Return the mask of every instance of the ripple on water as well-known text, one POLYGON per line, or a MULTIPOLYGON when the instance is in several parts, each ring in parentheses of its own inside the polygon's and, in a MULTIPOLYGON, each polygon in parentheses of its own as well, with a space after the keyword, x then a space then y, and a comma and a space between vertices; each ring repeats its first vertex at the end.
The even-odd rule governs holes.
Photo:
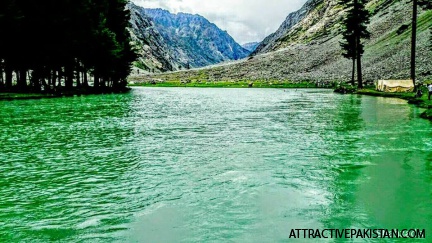
POLYGON ((244 242, 286 241, 291 228, 323 228, 372 227, 387 228, 410 227, 430 229, 432 215, 430 159, 432 149, 430 123, 419 119, 417 109, 404 103, 371 97, 341 96, 325 90, 229 89, 183 89, 135 88, 131 94, 81 97, 30 101, 0 102, 1 149, 0 154, 0 223, 1 241, 60 241, 199 242, 212 240, 244 242))

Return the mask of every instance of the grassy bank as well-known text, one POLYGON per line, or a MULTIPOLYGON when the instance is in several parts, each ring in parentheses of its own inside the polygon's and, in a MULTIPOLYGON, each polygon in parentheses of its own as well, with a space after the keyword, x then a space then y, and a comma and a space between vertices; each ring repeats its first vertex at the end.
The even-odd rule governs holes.
POLYGON ((421 117, 427 119, 432 120, 432 103, 428 98, 428 94, 427 89, 423 88, 422 87, 423 95, 421 98, 416 98, 414 94, 412 93, 388 93, 377 91, 373 88, 369 88, 358 90, 356 93, 358 94, 374 96, 383 97, 398 98, 406 100, 408 100, 408 103, 413 104, 419 107, 427 109, 426 111, 421 114, 421 117))
POLYGON ((36 93, 0 93, 0 100, 20 100, 33 99, 52 98, 57 97, 53 95, 52 95, 36 93))
MULTIPOLYGON (((208 88, 317 88, 316 83, 308 82, 296 82, 298 83, 283 81, 226 81, 204 82, 198 82, 190 81, 192 82, 170 81, 165 81, 163 82, 142 82, 129 84, 129 86, 152 87, 185 87, 208 88)), ((327 84, 327 88, 331 88, 331 86, 327 84)))
POLYGON ((130 91, 129 87, 115 89, 110 87, 101 87, 96 89, 92 87, 88 87, 86 88, 75 88, 68 90, 62 88, 58 88, 55 90, 38 92, 34 92, 30 90, 21 91, 17 89, 5 90, 0 90, 0 100, 25 100, 38 99, 53 98, 66 97, 86 95, 102 94, 121 93, 126 93, 130 91))

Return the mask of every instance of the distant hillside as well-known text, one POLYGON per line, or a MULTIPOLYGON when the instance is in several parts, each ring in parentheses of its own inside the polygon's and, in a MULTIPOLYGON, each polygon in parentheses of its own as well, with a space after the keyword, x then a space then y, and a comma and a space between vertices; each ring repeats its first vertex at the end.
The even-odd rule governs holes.
POLYGON ((249 52, 243 48, 225 31, 223 31, 203 17, 199 15, 193 15, 184 13, 172 14, 166 10, 158 9, 145 9, 145 13, 153 19, 156 27, 163 37, 171 49, 180 50, 176 52, 178 59, 182 60, 185 65, 189 63, 191 67, 200 67, 230 60, 237 60, 248 56, 249 52))
POLYGON ((252 53, 253 52, 254 52, 256 48, 257 48, 260 43, 258 42, 250 42, 252 43, 247 43, 241 46, 245 49, 252 53))
POLYGON ((281 25, 278 30, 274 33, 265 38, 259 45, 253 53, 253 55, 274 50, 275 44, 284 37, 286 37, 291 30, 296 29, 296 25, 307 17, 313 16, 313 12, 323 11, 324 2, 329 2, 331 1, 315 0, 308 0, 302 7, 301 9, 295 12, 289 14, 286 19, 281 25))
POLYGON ((129 3, 127 7, 131 12, 131 36, 137 48, 139 55, 139 59, 136 64, 141 68, 149 72, 170 71, 176 70, 176 68, 180 63, 174 56, 164 39, 158 31, 151 18, 144 13, 144 9, 133 4, 134 3, 129 3))
MULTIPOLYGON (((340 24, 345 12, 336 0, 309 0, 299 11, 290 14, 278 30, 267 38, 258 46, 253 55, 246 60, 196 71, 175 73, 158 77, 162 80, 186 80, 198 77, 202 80, 216 81, 221 80, 268 80, 273 83, 277 80, 302 81, 333 81, 338 80, 345 81, 350 79, 351 65, 350 61, 342 57, 340 46, 341 37, 340 24)), ((371 22, 368 27, 371 33, 371 39, 367 41, 363 59, 364 79, 370 83, 378 79, 406 79, 410 77, 410 46, 412 7, 411 1, 403 0, 370 0, 367 6, 372 15, 371 22)), ((419 9, 418 20, 417 65, 418 81, 432 80, 432 54, 429 28, 432 28, 432 10, 427 11, 419 9)), ((155 78, 151 76, 142 76, 142 80, 155 78)))
POLYGON ((140 61, 138 65, 142 68, 147 70, 164 71, 170 71, 200 67, 215 64, 226 61, 237 60, 248 56, 251 52, 241 47, 226 31, 220 30, 217 26, 201 16, 182 13, 174 14, 162 9, 146 9, 130 3, 132 28, 131 31, 138 46, 141 56, 140 61))

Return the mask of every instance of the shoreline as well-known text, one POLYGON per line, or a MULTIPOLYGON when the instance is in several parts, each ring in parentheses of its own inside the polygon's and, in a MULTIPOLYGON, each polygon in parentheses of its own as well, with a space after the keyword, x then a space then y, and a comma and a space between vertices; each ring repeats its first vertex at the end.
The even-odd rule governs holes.
MULTIPOLYGON (((86 89, 62 90, 56 93, 40 93, 28 91, 22 92, 15 90, 7 90, 9 91, 0 90, 0 101, 27 100, 47 99, 56 98, 80 96, 84 95, 115 94, 127 93, 131 91, 132 87, 161 87, 200 88, 263 88, 286 89, 307 89, 309 88, 334 89, 333 85, 324 85, 320 86, 315 83, 306 82, 296 83, 289 83, 285 82, 281 83, 255 82, 228 82, 198 83, 194 82, 188 83, 172 82, 154 83, 147 83, 129 84, 126 88, 119 90, 110 88, 94 89, 86 89)), ((343 94, 353 94, 373 96, 378 97, 397 98, 407 100, 409 104, 415 105, 420 108, 427 109, 419 117, 432 121, 432 101, 427 100, 427 92, 424 92, 422 98, 416 98, 413 93, 391 93, 379 92, 372 88, 365 88, 360 90, 356 90, 348 93, 341 92, 337 89, 334 91, 343 94)))
POLYGON ((127 87, 120 89, 116 89, 105 87, 107 88, 103 88, 95 89, 90 87, 88 88, 78 88, 70 90, 60 90, 56 92, 32 92, 31 90, 25 91, 13 90, 0 90, 0 101, 26 100, 49 99, 55 98, 70 97, 86 95, 114 94, 126 93, 130 92, 131 88, 127 87))
POLYGON ((409 101, 408 102, 408 104, 414 105, 420 108, 427 109, 419 116, 422 118, 432 121, 432 101, 428 100, 427 97, 427 92, 422 94, 424 95, 420 98, 416 98, 413 93, 388 93, 376 91, 375 89, 370 89, 366 88, 364 89, 358 90, 352 94, 354 94, 365 95, 378 97, 393 98, 397 98, 405 100, 409 101))
POLYGON ((127 86, 132 87, 175 87, 198 88, 284 88, 288 89, 303 88, 333 88, 333 84, 318 85, 312 82, 300 82, 296 83, 292 82, 288 82, 252 81, 241 81, 237 82, 229 81, 205 82, 191 82, 169 81, 165 81, 163 82, 146 82, 132 83, 127 86))

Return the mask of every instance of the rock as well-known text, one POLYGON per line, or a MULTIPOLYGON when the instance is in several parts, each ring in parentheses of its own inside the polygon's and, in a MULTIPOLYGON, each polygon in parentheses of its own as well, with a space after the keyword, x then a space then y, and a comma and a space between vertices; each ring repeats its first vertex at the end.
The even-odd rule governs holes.
POLYGON ((140 7, 131 2, 126 6, 131 12, 131 18, 130 22, 132 26, 130 30, 134 43, 138 46, 140 58, 139 59, 139 65, 144 67, 144 69, 151 70, 155 69, 162 72, 180 70, 201 67, 226 61, 242 59, 248 56, 250 52, 239 45, 227 32, 220 29, 214 24, 210 22, 202 16, 183 13, 173 14, 165 10, 159 9, 148 9, 140 7))
POLYGON ((261 43, 257 42, 250 42, 252 43, 247 43, 241 46, 243 47, 243 48, 247 50, 251 53, 255 51, 255 50, 258 46, 261 43))
MULTIPOLYGON (((337 0, 309 0, 302 9, 289 15, 278 31, 267 38, 255 51, 256 56, 239 61, 217 65, 197 70, 192 70, 166 74, 156 76, 164 80, 176 80, 195 77, 204 77, 205 81, 256 80, 274 80, 296 82, 305 81, 331 83, 335 81, 350 81, 352 65, 351 61, 342 57, 340 45, 340 22, 343 15, 337 0), (313 40, 315 45, 307 45, 313 40)), ((381 79, 406 79, 410 77, 410 35, 391 35, 404 23, 410 22, 412 8, 407 1, 391 1, 386 8, 381 8, 380 2, 371 17, 371 22, 368 27, 371 33, 371 39, 367 41, 364 55, 362 59, 364 78, 369 83, 381 79), (385 10, 392 14, 381 15, 385 10)), ((417 57, 418 81, 432 80, 432 61, 432 53, 430 49, 430 31, 426 28, 419 28, 418 36, 417 57)), ((424 19, 428 16, 428 12, 419 11, 419 19, 424 19)))

